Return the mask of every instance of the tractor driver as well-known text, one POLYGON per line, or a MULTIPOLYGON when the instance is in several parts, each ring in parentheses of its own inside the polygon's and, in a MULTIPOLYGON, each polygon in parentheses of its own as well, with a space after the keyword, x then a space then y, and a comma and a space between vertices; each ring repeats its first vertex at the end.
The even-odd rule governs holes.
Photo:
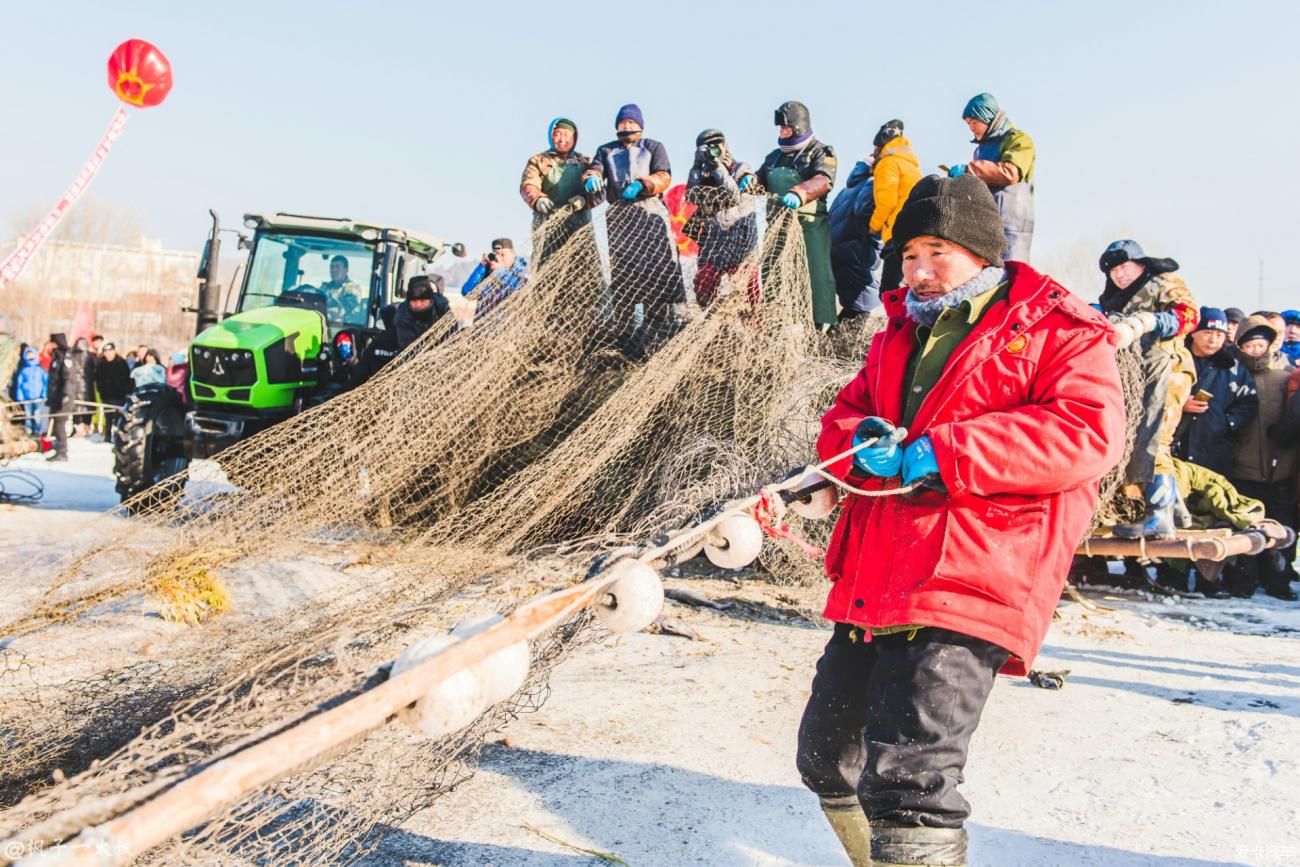
POLYGON ((357 283, 349 278, 349 261, 344 255, 336 255, 330 261, 330 280, 321 283, 319 288, 325 294, 331 318, 348 319, 364 307, 361 288, 357 283), (341 315, 335 316, 336 311, 341 315))

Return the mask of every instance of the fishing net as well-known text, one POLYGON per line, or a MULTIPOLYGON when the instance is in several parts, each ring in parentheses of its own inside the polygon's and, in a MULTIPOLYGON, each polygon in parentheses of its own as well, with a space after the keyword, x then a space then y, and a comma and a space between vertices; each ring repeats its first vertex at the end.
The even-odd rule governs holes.
MULTIPOLYGON (((264 734, 266 726, 311 714, 360 690, 418 633, 448 628, 471 613, 507 609, 543 590, 582 578, 594 557, 696 521, 716 503, 778 478, 811 455, 817 418, 862 358, 844 358, 812 329, 803 234, 785 208, 766 212, 762 195, 746 198, 755 212, 754 243, 720 277, 707 307, 691 302, 662 205, 656 201, 610 205, 602 226, 580 224, 566 208, 538 227, 534 247, 547 253, 526 285, 514 292, 493 277, 477 290, 473 316, 446 317, 368 383, 191 467, 186 481, 157 486, 98 521, 68 557, 44 565, 54 580, 17 595, 2 633, 12 638, 0 655, 0 794, 11 807, 0 818, 0 836, 26 829, 31 845, 54 842, 69 833, 63 810, 76 806, 83 826, 124 810, 121 793, 166 782, 264 734)), ((487 732, 540 698, 550 665, 591 631, 580 618, 535 645, 531 681, 521 694, 446 742, 421 741, 394 728, 255 796, 156 855, 160 861, 340 860, 362 854, 377 827, 391 827, 453 784, 487 732)))
MULTIPOLYGON (((69 553, 22 567, 53 578, 15 591, 0 633, 0 769, 0 833, 36 850, 109 819, 193 771, 367 690, 412 639, 486 611, 505 611, 547 590, 582 579, 597 559, 701 520, 716 504, 776 480, 811 457, 820 415, 858 367, 880 319, 863 317, 828 339, 814 332, 804 239, 793 214, 758 194, 738 200, 708 189, 692 194, 705 216, 749 206, 755 231, 739 252, 729 232, 726 256, 702 242, 701 263, 713 263, 708 304, 701 305, 681 273, 665 209, 657 200, 611 204, 593 225, 565 207, 535 228, 534 249, 544 252, 529 282, 516 290, 493 276, 475 291, 473 310, 441 321, 366 384, 190 467, 185 477, 146 491, 64 543, 69 553)), ((453 736, 432 742, 395 725, 320 757, 147 856, 155 863, 336 863, 360 858, 381 836, 463 779, 488 734, 545 698, 547 673, 569 650, 602 634, 583 614, 533 642, 531 674, 525 688, 453 736)), ((763 562, 780 581, 813 581, 822 567, 789 542, 772 540, 763 562)), ((793 521, 794 531, 822 543, 831 523, 793 521)))

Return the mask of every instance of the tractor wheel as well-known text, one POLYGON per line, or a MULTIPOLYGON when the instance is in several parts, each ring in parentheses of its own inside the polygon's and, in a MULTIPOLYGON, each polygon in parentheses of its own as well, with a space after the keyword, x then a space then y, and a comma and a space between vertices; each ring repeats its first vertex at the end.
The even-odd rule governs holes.
POLYGON ((155 385, 140 388, 129 397, 116 424, 114 444, 114 472, 117 480, 116 489, 123 502, 146 490, 153 489, 151 496, 136 505, 133 512, 171 503, 178 498, 186 481, 180 474, 187 468, 189 461, 185 454, 185 408, 178 393, 169 386, 155 385))

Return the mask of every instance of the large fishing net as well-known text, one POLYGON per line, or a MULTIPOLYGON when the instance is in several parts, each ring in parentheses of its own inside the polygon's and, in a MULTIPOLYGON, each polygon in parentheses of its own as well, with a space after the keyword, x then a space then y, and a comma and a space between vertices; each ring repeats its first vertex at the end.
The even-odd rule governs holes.
MULTIPOLYGON (((802 232, 784 208, 766 212, 762 195, 745 198, 762 232, 726 273, 707 307, 694 304, 679 265, 666 213, 657 201, 610 205, 603 221, 585 226, 564 209, 537 228, 534 247, 547 253, 526 285, 514 292, 492 279, 480 287, 473 319, 446 317, 368 383, 191 467, 187 479, 146 491, 66 545, 73 553, 25 569, 54 577, 16 594, 7 611, 0 674, 0 795, 10 807, 0 818, 0 837, 24 830, 31 845, 53 843, 130 807, 123 793, 151 790, 266 734, 267 727, 312 714, 364 689, 416 634, 447 628, 471 614, 507 609, 532 595, 582 578, 595 558, 696 521, 713 505, 778 478, 810 457, 818 415, 859 364, 869 328, 834 345, 813 331, 802 232)), ((461 733, 434 743, 395 728, 312 764, 156 854, 159 861, 335 861, 361 855, 376 838, 455 783, 487 733, 544 695, 546 673, 568 648, 594 633, 580 617, 535 643, 529 686, 461 733)), ((773 563, 815 571, 779 546, 769 546, 773 563)), ((707 215, 709 192, 696 197, 707 215)))
MULTIPOLYGON (((829 339, 815 333, 803 237, 794 215, 759 193, 740 200, 755 221, 750 243, 716 260, 720 278, 706 306, 698 305, 679 265, 666 212, 658 201, 613 204, 592 224, 564 207, 535 229, 534 248, 545 253, 525 287, 512 291, 493 277, 477 290, 473 316, 444 318, 381 373, 361 386, 190 468, 186 477, 146 491, 64 543, 68 553, 21 565, 25 574, 50 577, 13 592, 0 633, 0 838, 16 835, 32 849, 56 843, 121 813, 190 773, 369 689, 412 639, 582 579, 597 561, 697 522, 721 502, 781 478, 811 458, 820 415, 858 367, 879 319, 856 319, 829 339)), ((303 763, 296 773, 240 801, 195 830, 148 853, 154 863, 336 863, 360 858, 387 832, 464 778, 487 734, 545 698, 547 673, 572 647, 603 634, 582 614, 533 641, 530 677, 521 691, 451 737, 429 741, 395 725, 303 763)), ((777 580, 812 581, 822 567, 793 543, 770 539, 763 562, 777 580)), ((736 200, 719 191, 694 191, 706 234, 716 212, 735 217, 736 200)), ((831 524, 793 520, 794 531, 817 544, 831 524)), ((1123 363, 1131 393, 1132 359, 1123 363)))

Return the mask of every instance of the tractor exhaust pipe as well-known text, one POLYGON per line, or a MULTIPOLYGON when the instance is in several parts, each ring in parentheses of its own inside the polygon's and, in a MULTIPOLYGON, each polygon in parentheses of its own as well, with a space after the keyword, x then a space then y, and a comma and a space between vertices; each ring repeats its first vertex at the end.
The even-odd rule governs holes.
POLYGON ((210 209, 212 224, 209 236, 205 244, 197 277, 200 281, 197 307, 191 311, 197 314, 196 335, 220 321, 220 309, 221 289, 219 281, 220 223, 217 213, 210 209))

